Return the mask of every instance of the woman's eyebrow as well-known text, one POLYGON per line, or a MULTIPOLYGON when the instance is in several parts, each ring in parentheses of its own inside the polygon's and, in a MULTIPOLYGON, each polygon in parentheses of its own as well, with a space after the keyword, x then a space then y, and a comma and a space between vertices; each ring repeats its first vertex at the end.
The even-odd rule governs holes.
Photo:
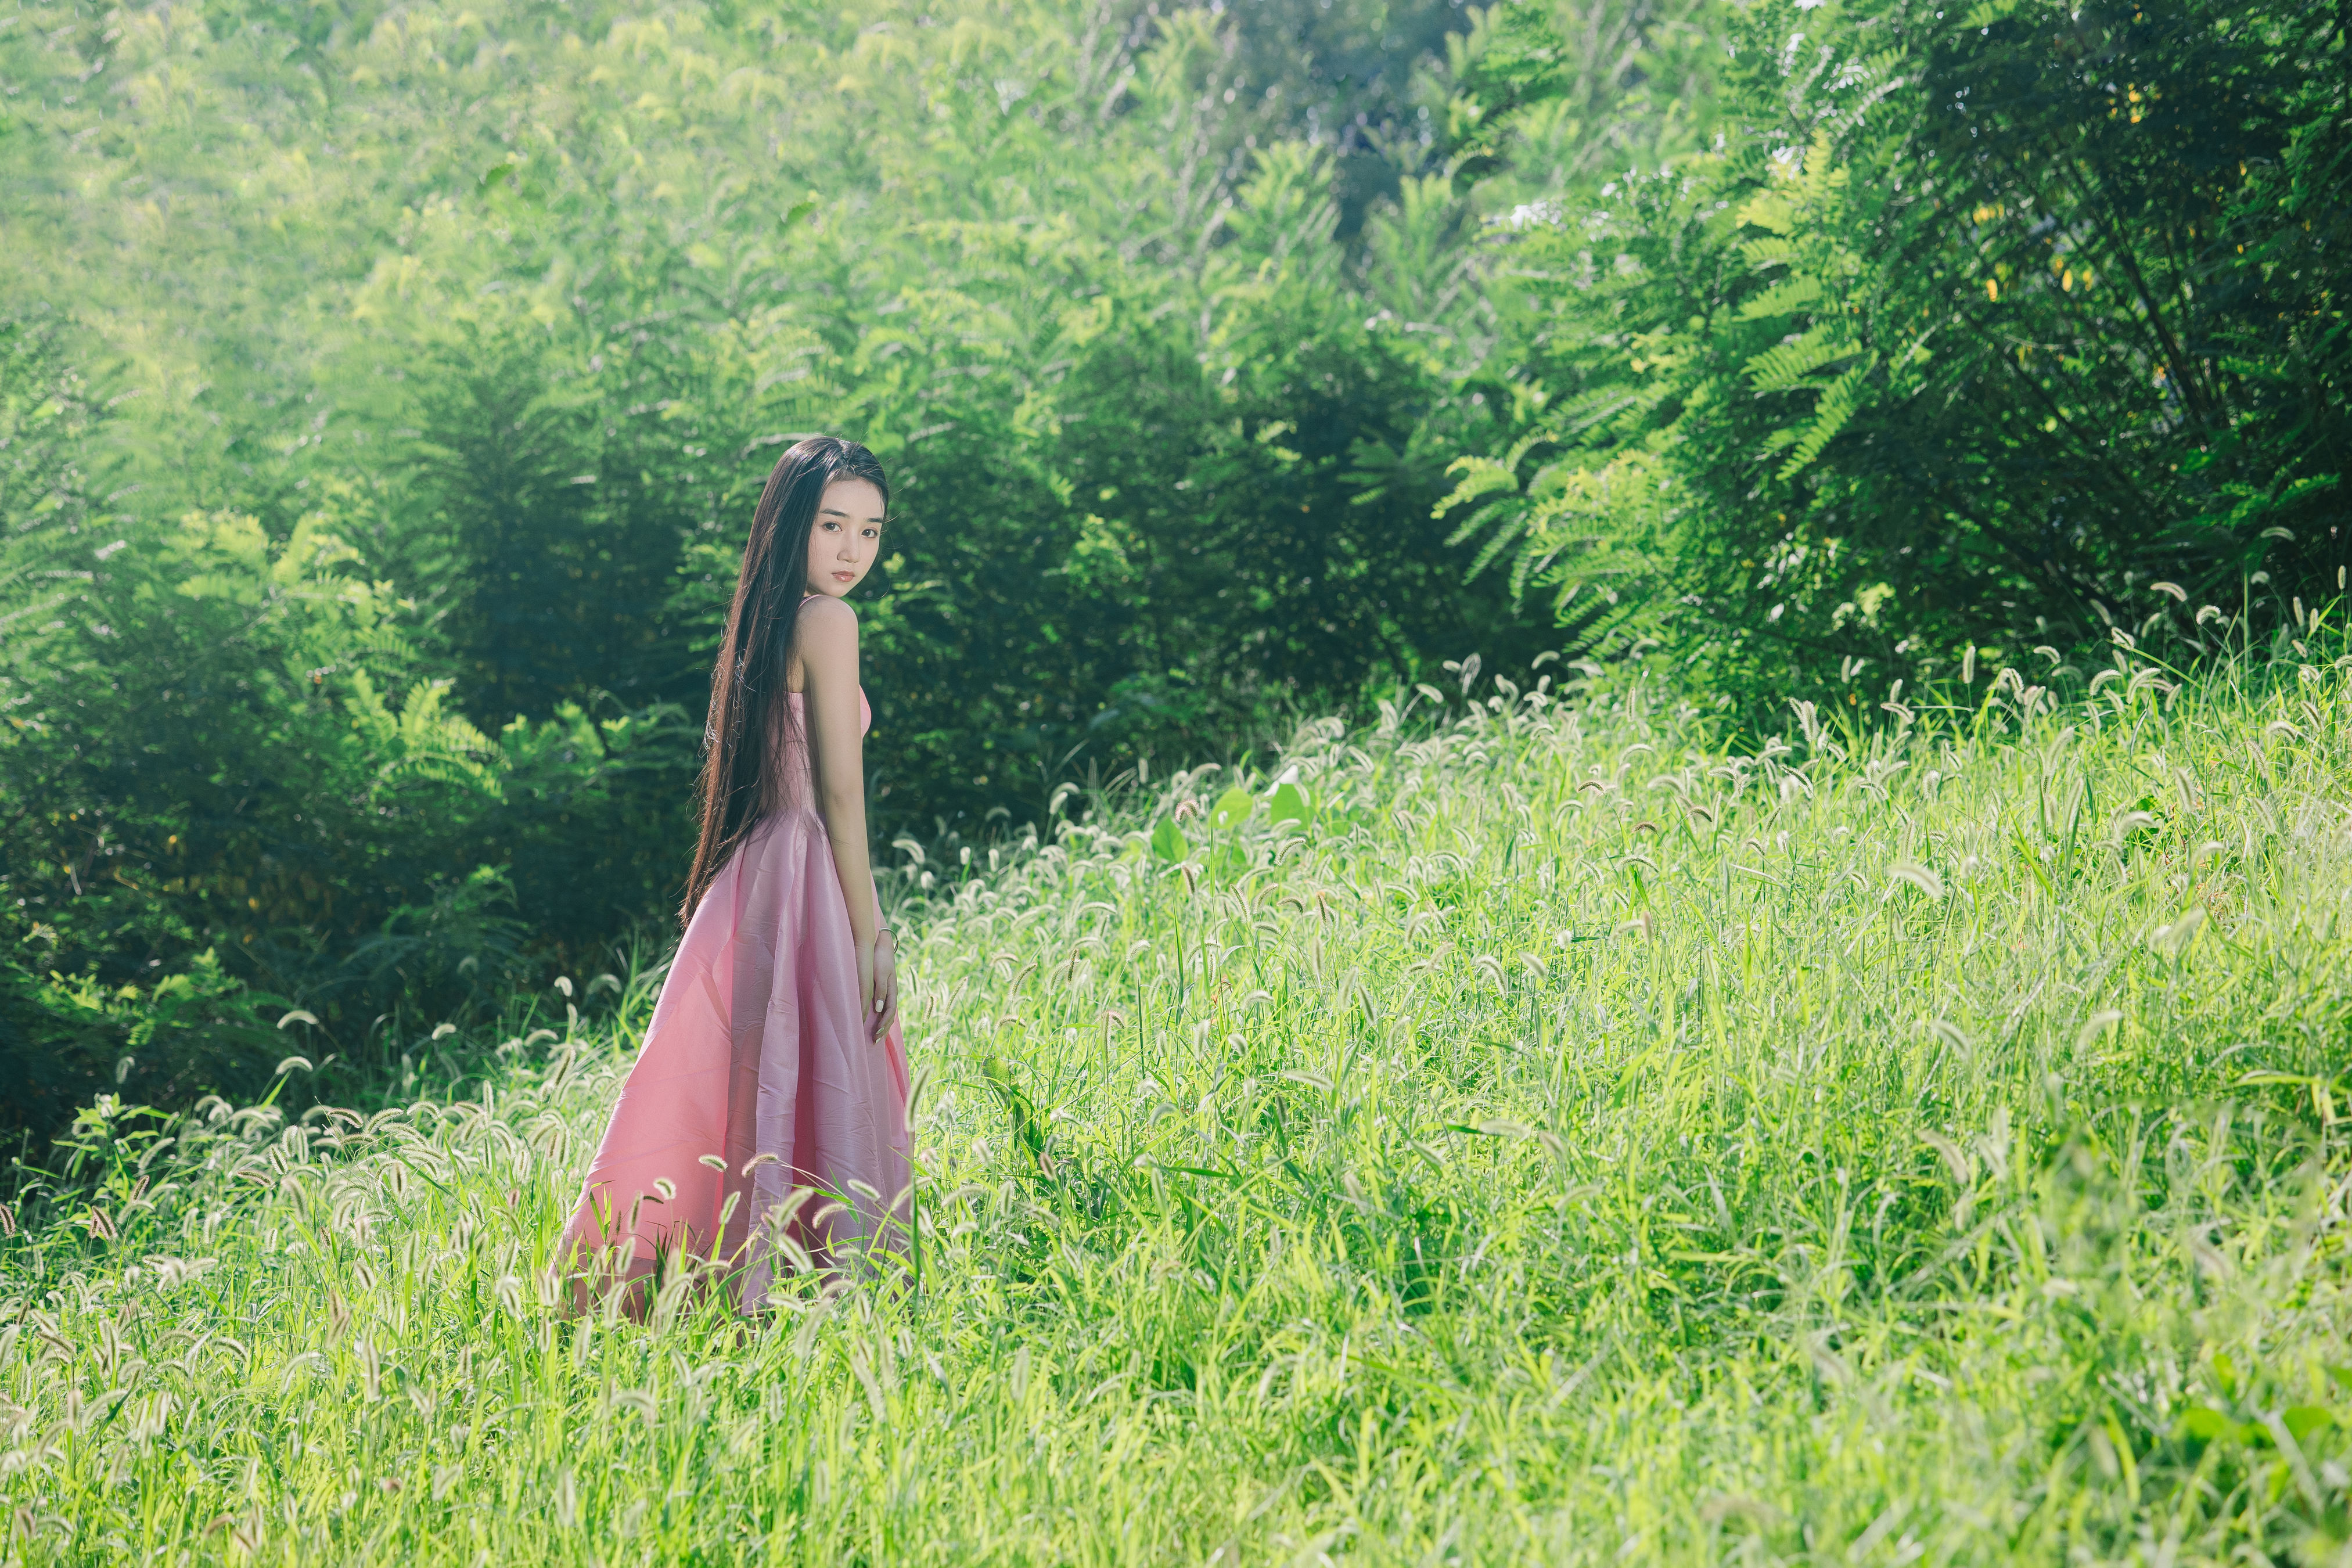
MULTIPOLYGON (((818 515, 851 519, 852 515, 843 509, 831 507, 821 508, 818 515)), ((866 517, 863 521, 877 525, 882 524, 885 520, 881 515, 866 517)))

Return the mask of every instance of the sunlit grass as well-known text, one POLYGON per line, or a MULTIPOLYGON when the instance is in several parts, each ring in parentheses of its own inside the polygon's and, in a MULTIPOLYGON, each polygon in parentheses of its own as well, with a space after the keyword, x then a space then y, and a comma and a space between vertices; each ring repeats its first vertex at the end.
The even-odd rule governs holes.
POLYGON ((659 975, 633 973, 550 1036, 522 1037, 451 1091, 372 1117, 206 1108, 141 1173, 127 1115, 86 1140, 112 1173, 77 1225, 54 1218, 8 1242, 0 1332, 0 1465, 14 1560, 719 1562, 1827 1561, 2345 1559, 2352 1372, 2345 1246, 2352 751, 2344 675, 2318 663, 2249 692, 2127 674, 2059 712, 2007 679, 1982 705, 1855 738, 1801 717, 1760 755, 1727 755, 1690 712, 1636 682, 1528 693, 1498 681, 1360 733, 1311 724, 1268 776, 1178 775, 1150 802, 972 866, 910 867, 904 882, 922 1184, 919 1291, 808 1289, 761 1326, 678 1295, 650 1323, 558 1317, 544 1265, 659 975), (1290 768, 1312 818, 1273 824, 1265 795, 1290 768), (1248 818, 1217 826, 1218 802, 1240 784, 1248 818))

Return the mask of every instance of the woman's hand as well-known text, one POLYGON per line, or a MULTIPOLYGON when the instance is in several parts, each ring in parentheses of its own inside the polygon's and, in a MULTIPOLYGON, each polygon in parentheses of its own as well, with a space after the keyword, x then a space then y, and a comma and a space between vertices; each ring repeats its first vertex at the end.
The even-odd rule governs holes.
POLYGON ((880 1041, 898 1022, 895 938, 887 929, 879 932, 869 955, 866 976, 867 1007, 872 1040, 880 1041))

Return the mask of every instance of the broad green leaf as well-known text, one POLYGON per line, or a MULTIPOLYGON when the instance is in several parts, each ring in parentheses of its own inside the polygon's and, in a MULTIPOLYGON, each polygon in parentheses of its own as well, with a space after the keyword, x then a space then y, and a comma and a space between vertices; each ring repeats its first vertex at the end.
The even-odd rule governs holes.
POLYGON ((2282 1412, 2281 1421, 2298 1445, 2307 1442, 2312 1434, 2335 1424, 2336 1418, 2328 1409, 2315 1405, 2298 1405, 2282 1412))
POLYGON ((1270 819, 1276 823, 1293 822, 1305 823, 1311 817, 1311 805, 1307 794, 1294 783, 1283 783, 1274 791, 1269 808, 1270 819))
POLYGON ((2176 1435, 2208 1442, 2218 1441, 2236 1432, 2236 1423, 2219 1412, 2201 1405, 2184 1412, 2175 1424, 2176 1435))
POLYGON ((1161 817, 1151 834, 1150 846, 1155 858, 1174 863, 1184 859, 1190 855, 1190 845, 1172 817, 1161 817))
POLYGON ((1252 815, 1255 805, 1253 796, 1236 787, 1231 788, 1221 796, 1211 811, 1210 821, 1213 830, 1222 832, 1236 827, 1252 815))

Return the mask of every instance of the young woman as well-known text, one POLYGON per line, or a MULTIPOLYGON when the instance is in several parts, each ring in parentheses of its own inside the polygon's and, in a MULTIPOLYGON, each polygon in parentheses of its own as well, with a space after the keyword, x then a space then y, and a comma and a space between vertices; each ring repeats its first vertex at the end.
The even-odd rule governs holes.
POLYGON ((761 1305, 776 1268, 849 1268, 864 1248, 901 1246, 908 1200, 908 1074, 898 1016, 894 937, 881 925, 865 825, 862 740, 871 717, 858 681, 857 617, 843 601, 876 561, 888 500, 886 479, 873 454, 858 444, 815 437, 794 445, 775 466, 758 504, 714 674, 699 795, 701 827, 683 912, 688 927, 558 1252, 576 1305, 619 1287, 641 1311, 653 1288, 690 1259, 734 1280, 744 1310, 761 1305))

